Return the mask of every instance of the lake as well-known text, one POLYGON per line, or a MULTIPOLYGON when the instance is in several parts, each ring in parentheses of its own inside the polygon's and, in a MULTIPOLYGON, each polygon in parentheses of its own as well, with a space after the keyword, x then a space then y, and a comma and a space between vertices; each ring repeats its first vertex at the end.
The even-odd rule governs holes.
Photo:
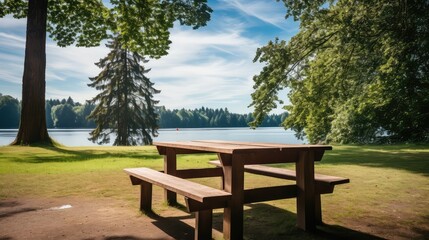
MULTIPOLYGON (((244 128, 194 128, 172 129, 160 129, 158 137, 153 138, 153 141, 176 141, 199 140, 216 140, 235 141, 258 142, 268 142, 294 144, 306 143, 306 141, 298 140, 295 136, 293 131, 284 129, 280 127, 269 127, 256 129, 244 128)), ((91 129, 49 129, 48 131, 51 137, 60 143, 67 146, 95 146, 98 145, 88 140, 91 129)), ((18 130, 8 129, 0 129, 0 146, 10 144, 15 138, 18 130)), ((104 146, 111 146, 114 140, 114 136, 111 136, 111 144, 107 144, 104 146)))

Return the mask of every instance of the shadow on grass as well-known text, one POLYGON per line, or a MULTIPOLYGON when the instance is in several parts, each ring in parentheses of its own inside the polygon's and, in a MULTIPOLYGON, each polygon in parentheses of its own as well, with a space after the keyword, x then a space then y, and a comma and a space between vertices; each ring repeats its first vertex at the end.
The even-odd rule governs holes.
POLYGON ((29 163, 38 163, 61 162, 76 162, 87 161, 95 159, 112 158, 125 158, 129 159, 130 158, 140 160, 147 160, 162 159, 162 156, 158 154, 155 150, 150 152, 144 151, 124 151, 122 152, 115 150, 110 151, 109 149, 104 150, 102 149, 93 150, 89 149, 85 150, 74 150, 62 148, 45 146, 39 148, 42 148, 48 151, 42 155, 26 155, 25 157, 19 156, 9 159, 16 162, 29 163))
MULTIPOLYGON (((333 151, 327 151, 320 164, 343 165, 347 164, 384 168, 400 169, 429 176, 429 169, 427 166, 429 163, 429 145, 369 145, 359 146, 348 145, 344 146, 334 146, 333 151)), ((140 150, 121 151, 113 148, 82 149, 76 150, 59 147, 43 146, 38 146, 46 151, 41 154, 21 154, 8 156, 8 159, 16 162, 33 163, 66 162, 72 162, 87 161, 95 159, 114 158, 120 159, 123 158, 141 160, 153 160, 157 159, 162 160, 162 156, 158 154, 155 148, 148 148, 140 150)))
POLYGON ((379 146, 342 146, 334 147, 334 151, 327 151, 322 160, 322 164, 327 164, 340 165, 347 164, 385 168, 390 168, 404 170, 429 176, 429 168, 427 167, 429 163, 429 145, 393 145, 385 146, 381 145, 379 146))
MULTIPOLYGON (((416 227, 417 226, 412 227, 412 230, 417 233, 425 237, 421 238, 424 239, 429 239, 429 225, 426 225, 426 228, 416 227)), ((424 216, 424 218, 427 224, 428 222, 429 224, 429 215, 425 215, 427 216, 424 216)))

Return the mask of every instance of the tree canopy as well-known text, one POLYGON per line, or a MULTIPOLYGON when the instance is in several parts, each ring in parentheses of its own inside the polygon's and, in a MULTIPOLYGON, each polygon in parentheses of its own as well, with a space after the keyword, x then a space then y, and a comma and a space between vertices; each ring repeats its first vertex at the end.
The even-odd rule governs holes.
MULTIPOLYGON (((171 41, 169 40, 170 34, 169 30, 173 27, 174 22, 178 21, 183 25, 191 26, 195 29, 206 25, 210 18, 211 8, 207 5, 206 0, 146 0, 142 1, 126 0, 111 0, 108 6, 103 1, 95 0, 58 0, 47 2, 47 31, 49 35, 59 46, 64 47, 72 45, 88 47, 98 46, 102 40, 111 38, 113 34, 121 35, 120 43, 131 50, 139 52, 145 55, 157 58, 166 55, 171 41)), ((0 18, 10 13, 16 18, 27 18, 28 6, 28 0, 6 0, 0 2, 0 18)))
POLYGON ((278 95, 280 89, 290 88, 288 96, 292 104, 284 107, 290 114, 283 124, 285 128, 291 128, 297 132, 298 137, 307 137, 310 142, 368 143, 377 141, 382 137, 391 141, 429 141, 429 44, 429 1, 406 1, 401 0, 359 1, 347 0, 331 1, 320 0, 315 1, 283 0, 287 10, 286 16, 300 21, 300 31, 288 41, 277 39, 258 49, 254 61, 260 61, 266 64, 260 73, 254 77, 255 90, 252 96, 256 119, 252 125, 257 125, 269 111, 281 102, 278 95))
POLYGON ((0 92, 0 128, 17 128, 19 123, 19 101, 8 95, 2 95, 0 92))

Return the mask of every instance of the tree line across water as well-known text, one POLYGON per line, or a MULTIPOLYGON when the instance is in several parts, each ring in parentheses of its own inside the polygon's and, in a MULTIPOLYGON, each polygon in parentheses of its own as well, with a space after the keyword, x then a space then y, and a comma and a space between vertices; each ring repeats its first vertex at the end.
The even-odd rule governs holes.
MULTIPOLYGON (((157 108, 159 128, 199 128, 222 127, 248 127, 248 123, 254 120, 252 113, 242 114, 232 113, 226 108, 214 109, 203 107, 191 110, 182 108, 170 110, 162 106, 157 108)), ((91 120, 86 119, 94 109, 96 105, 87 102, 83 104, 76 102, 70 97, 67 99, 50 99, 46 101, 46 118, 48 128, 95 128, 96 124, 91 120)), ((8 95, 2 95, 0 92, 0 129, 14 129, 19 127, 20 115, 20 101, 8 95)), ((288 115, 287 112, 280 114, 272 114, 267 116, 262 123, 261 127, 279 127, 288 115)))

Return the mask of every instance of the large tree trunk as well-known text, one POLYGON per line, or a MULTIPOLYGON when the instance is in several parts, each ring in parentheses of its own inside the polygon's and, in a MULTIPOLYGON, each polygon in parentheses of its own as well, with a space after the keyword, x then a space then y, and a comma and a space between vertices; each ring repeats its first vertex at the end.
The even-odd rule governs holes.
POLYGON ((30 0, 28 6, 27 22, 26 43, 22 93, 22 105, 20 126, 18 134, 15 140, 12 144, 17 145, 28 145, 34 143, 52 143, 47 131, 45 111, 45 80, 46 58, 46 53, 45 49, 46 43, 46 35, 47 13, 48 0, 30 0))

